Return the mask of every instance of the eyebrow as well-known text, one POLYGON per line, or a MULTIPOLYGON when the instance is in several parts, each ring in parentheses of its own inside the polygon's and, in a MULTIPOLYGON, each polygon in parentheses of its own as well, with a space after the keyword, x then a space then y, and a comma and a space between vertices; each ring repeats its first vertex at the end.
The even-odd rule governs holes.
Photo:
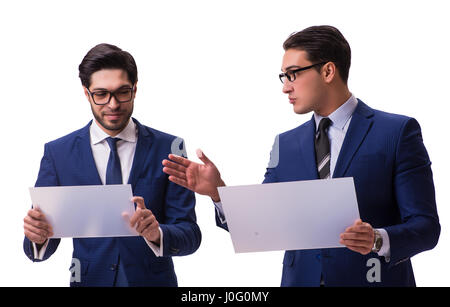
MULTIPOLYGON (((293 70, 291 69, 295 68, 302 68, 300 66, 296 65, 292 65, 287 67, 286 66, 285 71, 293 70)), ((283 71, 283 69, 280 70, 283 71)))
MULTIPOLYGON (((128 84, 125 84, 121 86, 114 90, 112 91, 114 91, 127 87, 127 88, 131 88, 133 87, 128 84)), ((92 91, 109 91, 108 89, 104 88, 96 88, 92 89, 92 91)))

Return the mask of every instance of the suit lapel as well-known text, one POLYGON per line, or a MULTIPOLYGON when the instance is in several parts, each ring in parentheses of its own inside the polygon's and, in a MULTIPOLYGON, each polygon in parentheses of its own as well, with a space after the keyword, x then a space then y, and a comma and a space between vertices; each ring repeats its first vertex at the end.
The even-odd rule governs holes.
POLYGON ((299 132, 297 139, 299 143, 300 151, 301 155, 297 156, 300 158, 301 157, 303 161, 302 162, 305 166, 307 178, 316 179, 318 178, 317 165, 316 163, 314 143, 315 133, 315 121, 313 116, 310 121, 305 124, 299 132), (309 162, 312 161, 312 163, 309 162))
POLYGON ((94 160, 91 146, 90 141, 90 127, 92 123, 92 119, 88 125, 81 129, 75 146, 75 150, 77 150, 77 155, 78 159, 75 160, 77 170, 82 170, 84 184, 95 185, 101 185, 102 183, 94 160))
POLYGON ((138 138, 135 153, 131 170, 128 182, 130 184, 132 184, 133 188, 139 176, 141 170, 145 169, 144 167, 146 160, 149 156, 150 147, 151 147, 153 140, 151 133, 135 119, 133 117, 132 119, 137 126, 138 132, 138 138))
POLYGON ((373 112, 370 107, 366 105, 360 100, 358 98, 358 105, 354 112, 347 132, 338 157, 333 175, 333 178, 343 177, 350 164, 355 154, 364 140, 374 121, 370 118, 373 116, 373 112))

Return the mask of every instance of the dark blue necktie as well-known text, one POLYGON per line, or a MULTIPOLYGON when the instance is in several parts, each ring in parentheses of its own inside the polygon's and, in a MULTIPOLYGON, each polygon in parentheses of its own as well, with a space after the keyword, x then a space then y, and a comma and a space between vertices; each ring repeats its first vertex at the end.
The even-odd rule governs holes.
MULTIPOLYGON (((110 153, 106 173, 106 185, 113 184, 123 184, 122 176, 120 160, 117 150, 117 141, 121 140, 118 138, 113 138, 109 137, 106 140, 110 148, 110 153)), ((127 278, 124 271, 124 267, 121 260, 119 255, 119 257, 116 275, 114 283, 114 286, 119 287, 123 287, 128 286, 127 278)))
POLYGON ((122 178, 121 166, 116 144, 121 139, 117 138, 113 138, 109 137, 106 140, 110 148, 110 152, 106 173, 106 184, 121 184, 123 183, 122 178))

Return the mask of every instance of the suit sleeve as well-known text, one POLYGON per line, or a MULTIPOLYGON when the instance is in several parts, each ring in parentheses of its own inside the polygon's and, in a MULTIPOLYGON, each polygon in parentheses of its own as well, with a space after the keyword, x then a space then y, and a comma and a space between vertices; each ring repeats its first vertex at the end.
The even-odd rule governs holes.
MULTIPOLYGON (((59 186, 57 176, 52 157, 51 156, 50 149, 48 144, 46 144, 44 150, 44 155, 41 161, 40 168, 37 181, 36 182, 35 187, 52 186, 59 186)), ((56 250, 60 242, 60 239, 50 239, 46 248, 46 250, 42 259, 35 258, 33 247, 33 243, 29 239, 25 237, 24 239, 23 246, 24 251, 27 257, 34 262, 39 262, 48 259, 56 250)))
POLYGON ((385 228, 389 236, 391 252, 391 265, 395 266, 397 264, 408 259, 417 253, 434 248, 438 241, 440 233, 440 226, 436 206, 435 197, 435 193, 430 161, 422 139, 421 130, 418 122, 414 119, 410 118, 405 123, 402 128, 397 147, 395 169, 394 184, 395 194, 399 209, 401 220, 401 224, 390 226, 385 228))
POLYGON ((195 205, 195 194, 189 190, 172 182, 168 181, 168 183, 165 198, 165 220, 164 224, 160 224, 160 227, 163 232, 163 256, 182 256, 192 254, 197 250, 201 242, 201 232, 199 227, 196 222, 195 205))

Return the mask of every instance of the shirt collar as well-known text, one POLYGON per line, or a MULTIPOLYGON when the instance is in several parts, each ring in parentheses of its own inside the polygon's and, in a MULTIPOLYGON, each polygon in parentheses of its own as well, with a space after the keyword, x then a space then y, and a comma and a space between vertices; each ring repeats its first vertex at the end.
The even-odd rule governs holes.
MULTIPOLYGON (((351 117, 353 113, 357 106, 358 102, 353 93, 350 98, 342 105, 336 110, 327 117, 332 121, 331 125, 339 129, 343 130, 346 124, 351 117)), ((323 117, 315 113, 314 112, 314 116, 316 127, 316 132, 320 121, 323 117)))
MULTIPOLYGON (((135 143, 137 138, 137 132, 136 125, 131 117, 127 125, 119 134, 114 137, 119 138, 124 141, 131 142, 135 143)), ((96 121, 97 120, 93 120, 90 129, 90 133, 91 141, 93 145, 97 144, 101 142, 110 136, 100 128, 96 121)))

